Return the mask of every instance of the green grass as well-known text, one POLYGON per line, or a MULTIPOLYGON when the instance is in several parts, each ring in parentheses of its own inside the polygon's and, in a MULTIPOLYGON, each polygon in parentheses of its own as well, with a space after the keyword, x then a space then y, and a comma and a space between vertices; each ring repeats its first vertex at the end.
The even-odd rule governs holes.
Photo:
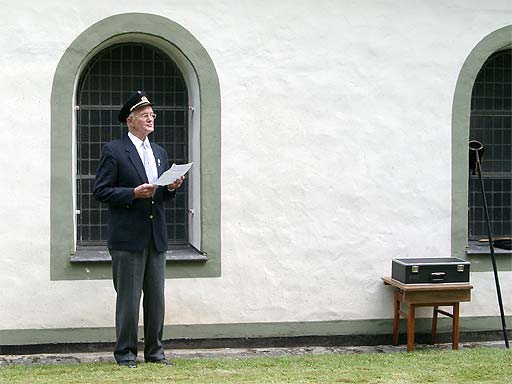
POLYGON ((121 368, 112 363, 73 364, 68 365, 8 366, 0 369, 0 383, 124 383, 307 383, 448 383, 512 383, 512 354, 510 350, 486 348, 478 348, 456 351, 429 350, 410 353, 388 353, 312 355, 277 357, 202 359, 177 359, 173 368, 141 363, 137 369, 121 368))

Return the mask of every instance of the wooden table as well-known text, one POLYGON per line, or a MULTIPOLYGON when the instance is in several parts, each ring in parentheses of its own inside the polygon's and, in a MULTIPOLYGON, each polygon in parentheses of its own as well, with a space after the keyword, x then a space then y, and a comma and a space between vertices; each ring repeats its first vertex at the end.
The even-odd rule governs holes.
POLYGON ((414 331, 415 313, 416 307, 423 307, 430 306, 434 307, 432 322, 432 343, 435 343, 438 313, 453 318, 452 341, 452 349, 458 349, 459 341, 459 310, 460 302, 469 302, 471 299, 471 289, 474 287, 468 283, 440 283, 418 284, 405 284, 393 279, 389 277, 381 277, 385 285, 391 285, 394 289, 393 345, 398 345, 399 320, 401 316, 407 319, 407 352, 414 351, 414 331), (440 306, 451 306, 453 309, 451 314, 438 308, 440 306), (405 306, 408 310, 406 313, 401 310, 401 304, 405 306))

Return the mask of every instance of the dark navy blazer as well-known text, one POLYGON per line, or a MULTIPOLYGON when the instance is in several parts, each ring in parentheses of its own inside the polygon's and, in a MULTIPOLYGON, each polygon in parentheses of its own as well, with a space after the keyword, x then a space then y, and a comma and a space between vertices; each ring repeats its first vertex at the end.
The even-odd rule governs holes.
MULTIPOLYGON (((95 183, 93 193, 96 199, 109 205, 109 228, 108 245, 109 249, 132 251, 141 251, 147 247, 153 234, 154 243, 157 251, 162 252, 167 251, 167 232, 165 220, 164 201, 175 196, 175 191, 171 192, 165 187, 158 187, 153 198, 143 199, 133 199, 134 188, 141 184, 148 182, 144 167, 137 150, 127 135, 120 139, 112 141, 104 145, 101 158, 96 172, 95 183)), ((154 155, 159 177, 168 167, 167 153, 163 148, 151 142, 151 147, 154 155)))

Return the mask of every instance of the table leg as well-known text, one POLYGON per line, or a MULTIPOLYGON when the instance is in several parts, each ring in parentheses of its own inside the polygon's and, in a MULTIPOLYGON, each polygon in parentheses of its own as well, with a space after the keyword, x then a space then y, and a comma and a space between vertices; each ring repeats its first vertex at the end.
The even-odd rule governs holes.
POLYGON ((415 305, 413 304, 409 304, 408 318, 408 322, 407 343, 407 351, 410 352, 414 350, 414 333, 415 311, 415 305))
POLYGON ((435 343, 436 336, 437 330, 438 309, 438 306, 434 306, 433 312, 432 323, 432 331, 431 333, 432 337, 431 342, 433 346, 435 343))
POLYGON ((453 306, 453 328, 452 333, 453 331, 452 349, 457 350, 459 345, 459 306, 460 306, 459 302, 455 302, 453 306))
POLYGON ((394 290, 394 308, 393 329, 393 345, 398 345, 398 341, 399 321, 399 317, 400 303, 399 298, 398 291, 394 290))

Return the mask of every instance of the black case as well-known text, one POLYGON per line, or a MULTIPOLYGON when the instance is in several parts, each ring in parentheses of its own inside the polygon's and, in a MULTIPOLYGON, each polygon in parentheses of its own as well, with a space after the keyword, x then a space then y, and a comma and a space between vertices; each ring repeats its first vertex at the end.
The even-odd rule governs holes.
POLYGON ((403 283, 408 284, 437 283, 465 283, 469 282, 470 262, 465 260, 453 257, 440 257, 436 258, 398 258, 392 260, 392 278, 403 283))

